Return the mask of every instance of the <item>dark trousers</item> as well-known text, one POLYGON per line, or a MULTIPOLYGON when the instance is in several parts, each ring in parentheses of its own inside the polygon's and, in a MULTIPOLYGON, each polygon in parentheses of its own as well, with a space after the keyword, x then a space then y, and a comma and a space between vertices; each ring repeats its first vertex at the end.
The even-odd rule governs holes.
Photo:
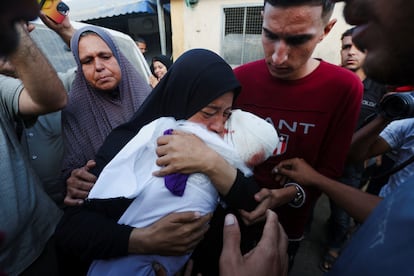
POLYGON ((39 257, 27 268, 19 276, 36 276, 43 275, 54 276, 58 276, 59 274, 55 245, 55 241, 53 235, 47 243, 43 251, 39 257))
MULTIPOLYGON (((347 238, 348 231, 351 225, 351 219, 349 215, 343 209, 339 207, 330 199, 330 205, 331 213, 330 217, 328 221, 328 235, 329 233, 328 242, 328 247, 331 249, 340 250, 347 238)), ((359 164, 355 165, 347 165, 344 169, 343 177, 338 180, 347 185, 351 186, 355 188, 360 188, 360 183, 363 170, 363 164, 359 164)))

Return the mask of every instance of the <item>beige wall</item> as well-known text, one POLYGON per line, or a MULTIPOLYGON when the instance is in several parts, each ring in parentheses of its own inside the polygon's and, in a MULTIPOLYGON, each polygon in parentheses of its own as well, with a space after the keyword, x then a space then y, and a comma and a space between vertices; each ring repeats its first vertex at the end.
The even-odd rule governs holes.
POLYGON ((335 64, 340 64, 340 53, 341 43, 340 38, 343 32, 350 27, 345 21, 342 14, 343 7, 344 3, 337 3, 333 14, 331 19, 337 19, 337 22, 331 31, 328 35, 317 47, 314 52, 314 56, 325 60, 335 64))
MULTIPOLYGON (((252 0, 247 2, 238 0, 199 0, 198 4, 191 7, 187 7, 184 0, 171 0, 171 12, 173 51, 174 60, 186 50, 194 48, 207 48, 220 54, 221 46, 222 27, 223 23, 222 8, 227 7, 236 6, 240 4, 245 5, 263 5, 263 0, 252 0)), ((318 46, 315 51, 314 56, 318 57, 335 64, 339 64, 340 58, 339 54, 341 33, 349 27, 342 18, 342 10, 343 4, 337 4, 334 11, 332 18, 336 18, 338 21, 331 32, 318 46)))

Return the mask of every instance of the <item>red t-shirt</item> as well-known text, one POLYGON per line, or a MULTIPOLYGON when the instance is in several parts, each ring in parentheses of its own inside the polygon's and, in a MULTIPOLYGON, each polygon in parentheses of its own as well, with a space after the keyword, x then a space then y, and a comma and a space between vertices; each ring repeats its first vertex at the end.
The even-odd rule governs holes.
MULTIPOLYGON (((273 124, 282 138, 279 148, 269 160, 255 168, 255 178, 262 187, 273 188, 280 188, 280 184, 275 182, 271 174, 272 168, 282 160, 297 157, 303 158, 318 171, 328 177, 337 178, 342 174, 343 167, 360 110, 363 88, 362 83, 354 73, 340 67, 321 61, 320 65, 311 73, 302 79, 290 81, 277 79, 270 75, 264 60, 260 60, 237 67, 234 71, 242 86, 242 91, 235 103, 235 107, 251 112, 267 120, 273 124)), ((286 205, 276 209, 280 220, 290 239, 300 239, 303 235, 306 223, 320 192, 313 189, 305 188, 306 194, 306 202, 302 207, 296 209, 286 205)))

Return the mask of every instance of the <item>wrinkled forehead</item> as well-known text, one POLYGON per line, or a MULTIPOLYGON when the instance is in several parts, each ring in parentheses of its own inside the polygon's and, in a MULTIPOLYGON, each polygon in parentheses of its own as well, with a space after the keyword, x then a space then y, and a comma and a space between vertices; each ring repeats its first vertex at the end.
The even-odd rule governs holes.
POLYGON ((91 51, 94 52, 98 51, 101 52, 112 52, 113 54, 113 51, 107 43, 98 35, 94 33, 87 33, 89 34, 80 37, 79 42, 79 55, 82 55, 82 51, 83 49, 83 53, 91 51))
POLYGON ((76 31, 71 40, 71 48, 76 60, 78 67, 81 66, 79 60, 79 45, 80 41, 84 39, 91 38, 103 46, 108 47, 119 63, 120 63, 120 53, 111 35, 103 29, 99 27, 95 26, 87 26, 76 31), (99 40, 95 39, 98 38, 99 40))

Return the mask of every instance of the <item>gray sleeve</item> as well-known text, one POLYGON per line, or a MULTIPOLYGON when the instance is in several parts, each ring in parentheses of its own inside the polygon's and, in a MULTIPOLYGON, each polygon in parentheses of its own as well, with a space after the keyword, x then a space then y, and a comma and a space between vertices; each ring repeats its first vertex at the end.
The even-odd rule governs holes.
POLYGON ((58 76, 62 82, 64 86, 66 91, 68 92, 71 90, 72 84, 75 78, 76 74, 76 68, 77 67, 70 69, 66 72, 62 73, 58 73, 58 76))
MULTIPOLYGON (((11 120, 16 120, 19 116, 19 97, 24 87, 23 83, 18 79, 10 77, 5 76, 0 74, 0 103, 2 107, 6 114, 9 114, 11 120)), ((58 75, 64 85, 66 91, 70 91, 73 81, 75 77, 76 68, 73 68, 64 73, 59 73, 58 75)), ((25 118, 25 124, 28 126, 34 123, 37 117, 38 116, 34 116, 29 118, 25 118)))
POLYGON ((19 111, 19 97, 24 87, 22 82, 18 79, 13 78, 2 75, 0 75, 0 103, 6 114, 9 114, 10 118, 14 120, 18 117, 19 111))

